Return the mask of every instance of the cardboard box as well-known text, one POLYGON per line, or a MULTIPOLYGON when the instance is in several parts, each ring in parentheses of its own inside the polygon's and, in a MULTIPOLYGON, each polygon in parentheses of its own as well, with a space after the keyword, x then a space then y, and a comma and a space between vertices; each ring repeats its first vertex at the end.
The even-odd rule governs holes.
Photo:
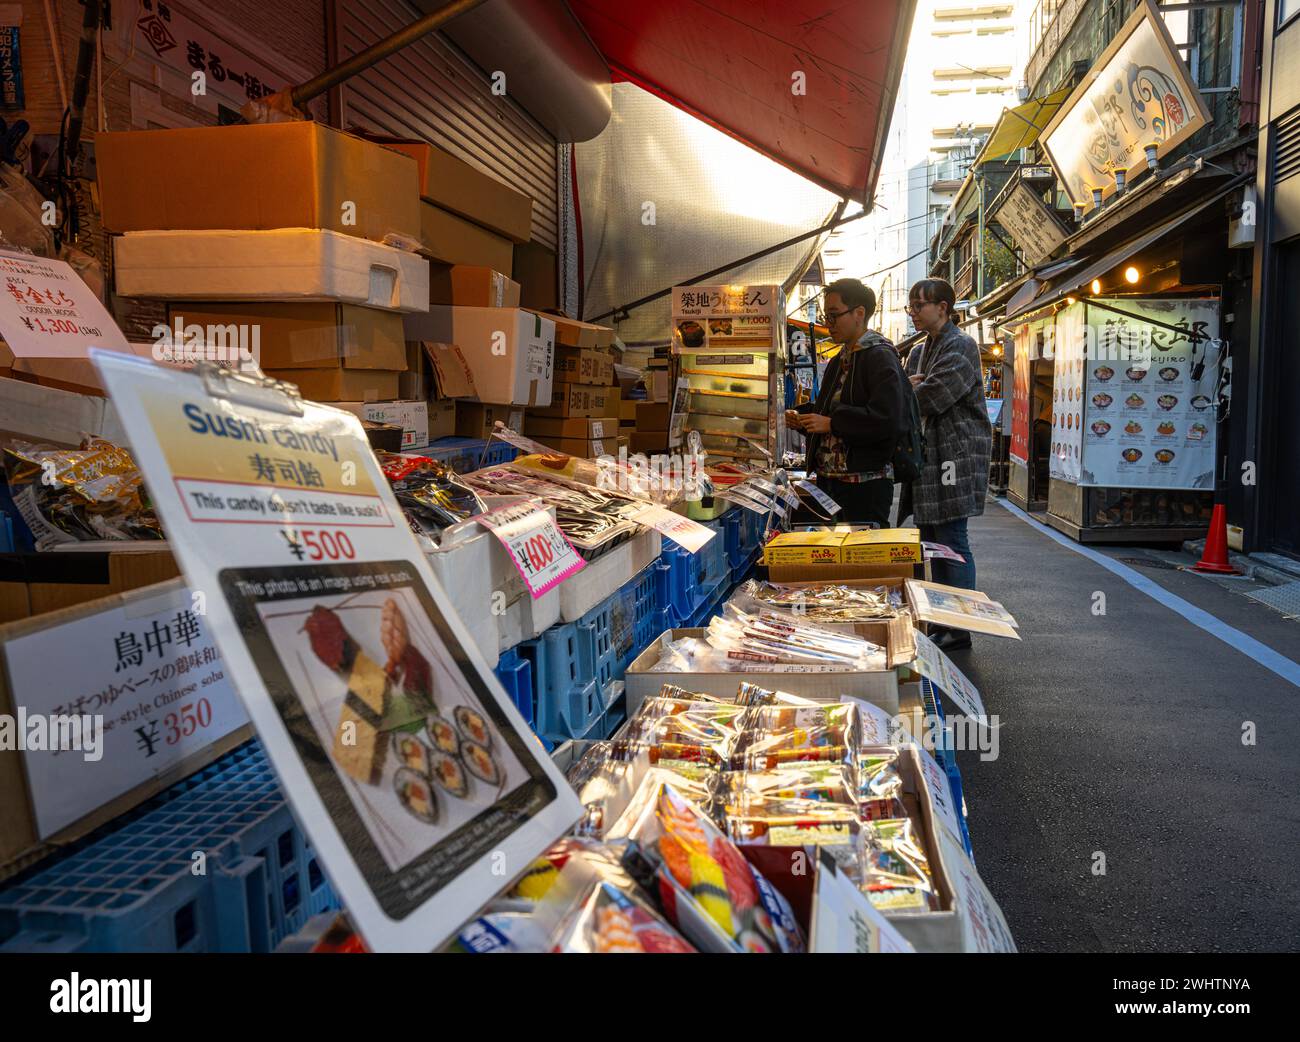
POLYGON ((524 433, 531 438, 543 441, 549 438, 578 439, 601 439, 619 436, 620 432, 617 425, 607 417, 591 418, 565 418, 545 417, 529 414, 524 421, 524 433))
POLYGON ((116 232, 162 229, 240 229, 321 228, 380 241, 391 232, 415 238, 420 235, 419 167, 411 157, 316 122, 289 122, 105 133, 96 135, 95 150, 103 228, 116 232))
POLYGON ((649 371, 646 383, 649 400, 655 402, 671 402, 671 386, 670 375, 667 369, 662 369, 653 369, 649 371))
POLYGON ((169 304, 168 323, 202 326, 212 341, 211 329, 218 330, 217 338, 229 343, 232 336, 242 335, 241 327, 248 327, 247 342, 263 370, 341 368, 403 371, 408 364, 401 314, 356 305, 325 303, 201 303, 169 304))
POLYGON ((10 613, 21 607, 25 608, 21 617, 44 614, 168 580, 180 574, 173 557, 163 541, 146 541, 119 544, 119 549, 107 549, 108 543, 69 544, 73 549, 24 554, 0 555, 0 587, 4 588, 5 613, 10 613))
POLYGON ((460 400, 455 402, 455 436, 478 439, 486 439, 490 437, 498 420, 520 434, 525 423, 523 406, 509 404, 496 404, 473 402, 460 400))
POLYGON ((419 204, 420 220, 419 238, 433 259, 443 263, 483 266, 497 270, 513 268, 513 247, 510 241, 454 214, 421 200, 419 204))
POLYGON ((806 697, 819 702, 835 702, 849 696, 861 699, 879 707, 892 716, 899 712, 899 691, 897 674, 893 668, 871 671, 817 672, 693 672, 688 675, 656 670, 656 665, 670 643, 688 637, 703 638, 708 630, 686 628, 665 631, 636 658, 628 668, 625 676, 627 711, 630 717, 646 698, 658 694, 664 683, 681 684, 687 680, 692 691, 710 694, 727 701, 734 701, 739 684, 745 682, 806 697))
POLYGON ((629 438, 629 451, 634 454, 643 453, 648 455, 659 454, 666 454, 669 450, 667 431, 643 431, 633 428, 629 438))
MULTIPOLYGON (((624 397, 620 400, 620 422, 627 424, 635 424, 637 417, 637 408, 644 403, 624 397)), ((628 389, 620 384, 620 388, 625 396, 627 393, 628 389)))
POLYGON ((597 439, 538 438, 541 443, 566 455, 589 459, 593 459, 606 455, 617 456, 620 448, 628 448, 628 437, 616 436, 597 439))
POLYGON ((619 399, 617 388, 576 383, 555 383, 550 406, 531 409, 529 415, 556 418, 608 417, 617 421, 619 399))
POLYGON ((427 314, 407 315, 406 337, 430 344, 455 345, 456 351, 426 348, 438 374, 440 396, 450 397, 473 396, 483 401, 521 405, 541 405, 551 401, 555 358, 553 323, 518 308, 481 308, 434 305, 427 314))
POLYGON ((560 346, 556 352, 555 380, 562 382, 578 382, 592 385, 611 386, 613 374, 613 363, 608 353, 604 351, 560 346))
POLYGON ((460 264, 431 263, 429 302, 435 304, 481 307, 518 307, 520 302, 520 285, 506 275, 489 267, 460 264))
POLYGON ((570 347, 593 349, 602 349, 610 347, 615 334, 612 328, 585 322, 549 312, 536 311, 555 322, 557 333, 557 343, 570 347))
POLYGON ((267 376, 296 385, 304 399, 325 403, 344 401, 359 401, 364 402, 390 400, 397 398, 400 372, 392 371, 336 368, 330 369, 295 369, 278 370, 263 369, 267 376))
MULTIPOLYGON (((380 142, 413 158, 417 164, 420 196, 426 200, 494 231, 514 242, 525 243, 531 238, 533 199, 518 192, 463 160, 427 143, 388 138, 377 138, 380 142)), ((510 270, 508 265, 497 270, 510 270)))
POLYGON ((842 564, 842 545, 847 532, 823 531, 799 531, 780 533, 768 541, 763 550, 763 563, 770 566, 781 565, 842 564))
POLYGON ((400 428, 402 435, 400 447, 402 451, 426 447, 431 439, 429 428, 430 409, 428 401, 399 401, 352 402, 335 402, 335 407, 351 412, 363 419, 376 423, 389 424, 400 428))
POLYGON ((647 402, 643 401, 635 403, 635 421, 638 431, 661 431, 666 432, 670 429, 671 411, 671 402, 647 402))
MULTIPOLYGON (((0 758, 0 879, 6 878, 117 817, 253 737, 252 726, 246 724, 209 745, 184 756, 152 778, 109 799, 100 806, 42 841, 23 761, 24 752, 7 750, 0 758)), ((129 592, 91 599, 82 604, 16 621, 0 630, 0 713, 12 718, 18 710, 2 659, 8 641, 44 630, 72 623, 124 607, 128 608, 146 598, 154 602, 160 592, 186 590, 182 581, 177 579, 134 593, 129 592)), ((130 706, 117 703, 118 714, 130 706)), ((233 689, 228 690, 229 697, 238 698, 233 689)), ((45 554, 56 557, 68 556, 63 554, 45 554)))
POLYGON ((455 436, 457 420, 457 401, 448 399, 433 399, 428 402, 429 425, 428 430, 429 445, 442 438, 455 436))
POLYGON ((841 546, 841 563, 846 565, 869 564, 919 564, 923 561, 919 530, 914 528, 899 529, 865 529, 847 534, 841 546))

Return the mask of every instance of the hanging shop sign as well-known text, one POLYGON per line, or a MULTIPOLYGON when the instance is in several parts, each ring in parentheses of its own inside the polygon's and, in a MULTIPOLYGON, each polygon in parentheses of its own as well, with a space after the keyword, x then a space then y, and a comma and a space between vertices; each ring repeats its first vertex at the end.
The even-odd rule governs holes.
POLYGON ((1052 478, 1077 484, 1080 479, 1083 447, 1084 377, 1085 356, 1087 352, 1087 335, 1084 305, 1076 304, 1055 315, 1054 341, 1055 345, 1051 445, 1049 472, 1052 478))
POLYGON ((1031 353, 1032 341, 1035 335, 1031 324, 1024 324, 1016 330, 1013 363, 1013 389, 1009 457, 1027 467, 1029 458, 1030 420, 1029 413, 1031 353))
POLYGON ((1213 119, 1177 53, 1163 19, 1150 0, 1143 1, 1044 130, 1040 140, 1072 204, 1093 208, 1093 188, 1102 189, 1103 201, 1116 192, 1115 171, 1131 176, 1146 168, 1146 146, 1156 145, 1157 155, 1164 156, 1213 119))
MULTIPOLYGON (((784 319, 785 303, 783 290, 777 285, 720 285, 674 287, 672 292, 673 350, 677 352, 713 351, 729 355, 739 349, 753 353, 773 353, 782 341, 782 331, 778 326, 784 319)), ((726 359, 734 365, 736 359, 726 359)))
POLYGON ((1213 298, 1175 299, 1097 298, 1112 311, 1082 301, 1070 308, 1084 310, 1097 348, 1085 362, 1084 435, 1079 485, 1125 488, 1213 489, 1216 453, 1215 396, 1223 347, 1219 342, 1219 302, 1213 298))
POLYGON ((1030 266, 1036 265, 1051 255, 1065 240, 1067 232, 1051 210, 1035 192, 1021 178, 995 203, 988 216, 1001 225, 1021 247, 1030 266))
POLYGON ((0 6, 0 110, 23 110, 26 106, 22 73, 21 40, 22 4, 6 4, 0 6))
MULTIPOLYGON (((492 674, 409 530, 355 415, 301 400, 274 383, 205 367, 182 373, 114 353, 91 352, 124 426, 171 546, 193 590, 205 593, 209 620, 224 661, 293 809, 368 946, 373 950, 430 951, 455 934, 470 910, 481 906, 576 820, 581 810, 576 797, 492 674)), ((456 591, 463 598, 488 591, 456 591)))

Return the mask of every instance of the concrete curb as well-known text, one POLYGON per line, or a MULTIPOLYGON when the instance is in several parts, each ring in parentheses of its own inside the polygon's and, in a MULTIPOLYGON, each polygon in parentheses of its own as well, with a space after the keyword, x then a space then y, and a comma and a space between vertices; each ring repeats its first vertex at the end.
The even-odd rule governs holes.
MULTIPOLYGON (((1300 563, 1294 572, 1277 567, 1259 560, 1252 555, 1229 552, 1229 562, 1250 579, 1272 586, 1277 586, 1300 581, 1300 563)), ((1181 548, 1187 553, 1199 560, 1204 550, 1205 540, 1185 541, 1181 548)))

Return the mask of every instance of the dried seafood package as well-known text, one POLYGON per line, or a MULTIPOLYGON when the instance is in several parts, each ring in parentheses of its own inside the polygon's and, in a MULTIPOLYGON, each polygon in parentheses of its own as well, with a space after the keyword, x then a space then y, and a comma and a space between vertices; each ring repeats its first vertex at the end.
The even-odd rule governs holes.
POLYGON ((830 582, 805 583, 797 585, 784 585, 750 579, 740 586, 729 600, 740 609, 750 613, 771 609, 792 613, 812 623, 844 623, 893 618, 906 607, 900 586, 883 585, 872 587, 830 582))
POLYGON ((538 498, 548 505, 555 507, 558 526, 580 552, 590 553, 624 535, 637 531, 639 526, 629 517, 637 509, 633 501, 597 489, 549 478, 540 473, 526 472, 509 465, 477 471, 464 478, 470 485, 483 492, 501 495, 518 495, 538 498))
POLYGON ((81 541, 161 539, 164 535, 149 502, 139 470, 128 450, 98 438, 87 438, 77 450, 16 443, 3 450, 4 469, 14 503, 35 538, 37 549, 47 549, 55 544, 81 541))
POLYGON ((384 474, 392 487, 395 497, 418 532, 434 537, 442 529, 484 512, 486 508, 480 496, 452 470, 440 461, 414 454, 399 454, 380 452, 377 456, 384 474))

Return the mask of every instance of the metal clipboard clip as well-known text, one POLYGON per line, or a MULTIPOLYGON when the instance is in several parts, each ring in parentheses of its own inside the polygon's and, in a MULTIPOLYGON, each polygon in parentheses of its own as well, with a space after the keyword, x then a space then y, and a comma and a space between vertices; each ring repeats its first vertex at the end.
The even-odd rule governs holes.
POLYGON ((193 369, 202 381, 205 391, 213 397, 253 407, 300 417, 304 415, 303 401, 296 385, 260 375, 237 372, 209 362, 198 362, 193 369))

